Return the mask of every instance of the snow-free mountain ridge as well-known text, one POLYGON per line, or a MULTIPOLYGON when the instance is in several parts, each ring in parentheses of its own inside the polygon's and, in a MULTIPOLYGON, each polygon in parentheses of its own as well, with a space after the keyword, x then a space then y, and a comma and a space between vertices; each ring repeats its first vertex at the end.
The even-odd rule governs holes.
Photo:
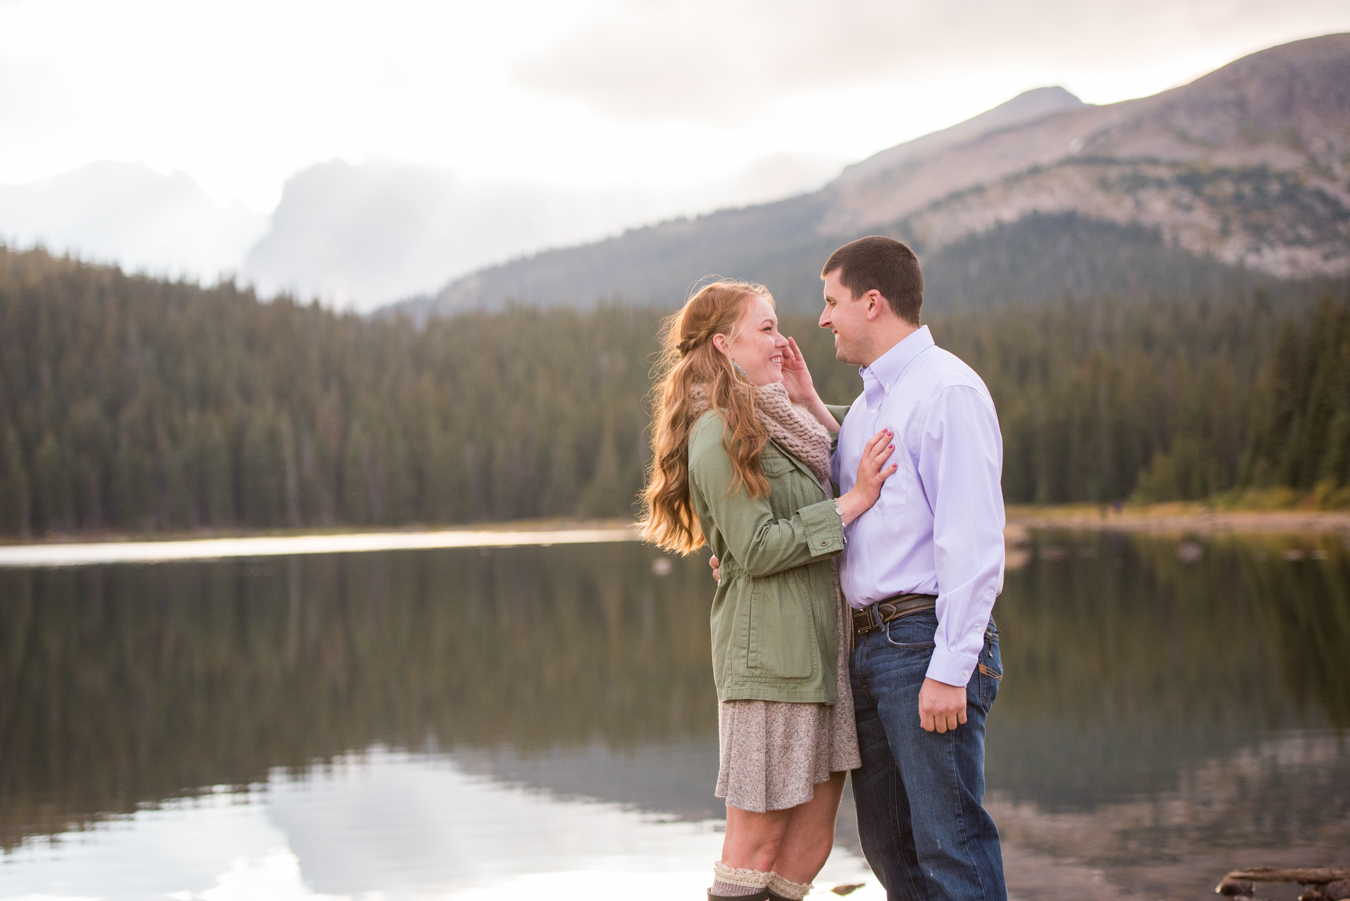
POLYGON ((819 191, 786 200, 638 229, 604 242, 544 253, 482 270, 398 308, 419 317, 516 303, 587 306, 605 298, 673 307, 699 279, 711 274, 756 279, 788 295, 788 306, 814 307, 820 263, 834 246, 866 233, 888 233, 916 245, 927 261, 941 261, 929 293, 943 303, 998 300, 997 278, 1033 294, 1098 293, 1124 283, 1141 292, 1194 282, 1214 285, 1219 272, 1232 271, 1239 280, 1350 277, 1350 34, 1336 34, 1285 44, 1247 56, 1186 85, 1145 98, 1104 105, 1085 105, 1059 87, 1027 92, 966 122, 884 151, 851 167, 819 191), (1050 270, 1040 282, 1020 277, 1027 264, 1057 251, 1084 274, 1066 285, 1050 270), (1149 268, 1132 270, 1141 252, 1154 261, 1149 268), (1082 260, 1064 250, 1072 245, 1093 258, 1082 260))

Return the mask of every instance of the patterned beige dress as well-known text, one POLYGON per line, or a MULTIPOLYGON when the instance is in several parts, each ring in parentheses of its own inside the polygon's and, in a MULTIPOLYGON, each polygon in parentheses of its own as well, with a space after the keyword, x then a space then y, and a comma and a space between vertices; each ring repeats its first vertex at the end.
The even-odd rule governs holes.
MULTIPOLYGON (((715 794, 730 806, 756 812, 790 808, 813 799, 815 784, 827 781, 831 773, 855 769, 861 766, 849 673, 852 625, 842 594, 836 561, 834 569, 834 590, 839 639, 837 666, 837 700, 835 705, 754 700, 732 700, 719 703, 719 733, 720 765, 715 794)), ((756 390, 756 411, 776 442, 809 465, 829 497, 834 495, 828 478, 830 446, 828 433, 803 409, 790 403, 784 386, 776 385, 756 390)))

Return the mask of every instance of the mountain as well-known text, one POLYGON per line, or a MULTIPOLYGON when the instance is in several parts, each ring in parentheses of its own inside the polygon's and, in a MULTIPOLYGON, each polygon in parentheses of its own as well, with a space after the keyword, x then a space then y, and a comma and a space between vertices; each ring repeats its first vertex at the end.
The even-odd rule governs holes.
POLYGON ((238 205, 222 210, 186 173, 160 174, 143 165, 104 161, 92 163, 51 178, 19 186, 0 186, 0 238, 17 246, 43 243, 50 250, 103 261, 115 261, 128 271, 143 270, 172 277, 211 278, 236 271, 247 250, 266 230, 267 218, 238 205))
POLYGON ((1242 58, 1187 85, 1152 96, 1106 105, 1085 105, 1059 87, 1028 92, 968 121, 876 154, 812 194, 630 231, 606 242, 546 252, 474 272, 431 296, 405 302, 396 308, 417 317, 499 306, 507 302, 587 307, 603 297, 673 307, 699 279, 714 274, 764 281, 787 308, 814 309, 819 292, 818 267, 835 246, 867 233, 886 233, 907 241, 923 254, 931 304, 954 306, 1102 291, 1157 292, 1195 284, 1251 287, 1283 280, 1350 277, 1350 34, 1337 34, 1282 45, 1242 58), (1047 259, 1063 259, 1074 273, 1044 264, 1047 259))
POLYGON ((1085 108, 1086 104, 1064 88, 1056 86, 1033 89, 968 120, 877 153, 865 160, 847 167, 838 182, 845 185, 865 182, 871 177, 954 146, 977 139, 987 134, 1037 121, 1055 113, 1085 108))

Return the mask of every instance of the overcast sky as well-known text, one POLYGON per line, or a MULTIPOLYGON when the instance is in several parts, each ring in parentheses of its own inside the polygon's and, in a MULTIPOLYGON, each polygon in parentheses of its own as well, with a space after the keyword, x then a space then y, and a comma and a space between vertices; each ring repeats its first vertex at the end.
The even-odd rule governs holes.
POLYGON ((407 162, 450 169, 462 177, 519 180, 572 189, 651 189, 713 181, 774 153, 852 160, 973 115, 1028 88, 1059 83, 1091 103, 1144 95, 1183 82, 1248 52, 1293 39, 1350 29, 1350 4, 1342 0, 1139 0, 1087 3, 1076 0, 686 0, 382 0, 375 2, 317 0, 0 0, 0 184, 28 183, 95 160, 140 161, 161 172, 186 171, 222 206, 241 201, 257 213, 271 212, 288 177, 319 160, 407 162))

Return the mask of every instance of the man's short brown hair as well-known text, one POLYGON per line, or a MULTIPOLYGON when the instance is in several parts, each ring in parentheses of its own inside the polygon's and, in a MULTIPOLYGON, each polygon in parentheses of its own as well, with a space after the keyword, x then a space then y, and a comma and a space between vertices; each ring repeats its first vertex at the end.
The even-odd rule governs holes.
POLYGON ((848 243, 832 253, 821 272, 822 279, 839 269, 839 281, 857 298, 875 289, 886 299, 895 314, 912 325, 919 326, 923 292, 923 277, 916 254, 904 243, 885 236, 868 236, 848 243))

